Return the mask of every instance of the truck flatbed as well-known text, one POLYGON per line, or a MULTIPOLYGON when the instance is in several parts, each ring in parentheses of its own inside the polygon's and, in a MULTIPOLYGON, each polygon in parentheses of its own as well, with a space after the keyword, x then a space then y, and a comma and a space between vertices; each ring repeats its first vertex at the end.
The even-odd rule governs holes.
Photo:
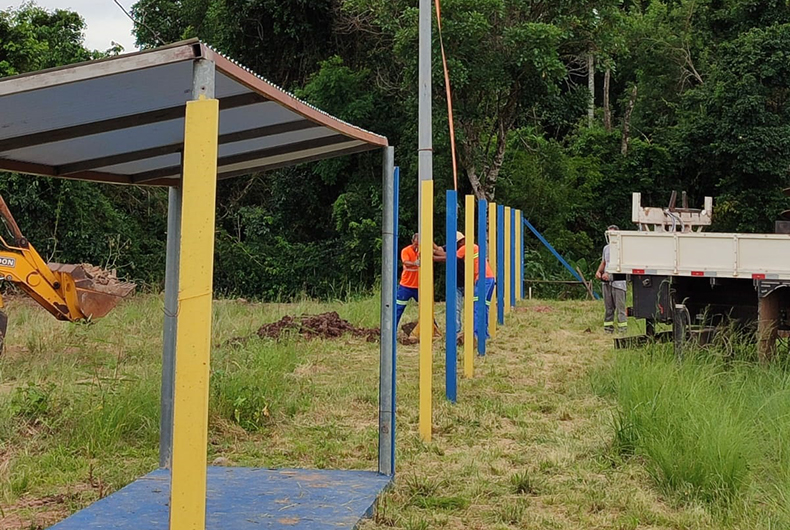
POLYGON ((750 234, 693 232, 613 231, 609 233, 610 243, 610 260, 606 270, 610 274, 661 276, 700 277, 762 280, 790 280, 790 235, 780 234, 750 234))

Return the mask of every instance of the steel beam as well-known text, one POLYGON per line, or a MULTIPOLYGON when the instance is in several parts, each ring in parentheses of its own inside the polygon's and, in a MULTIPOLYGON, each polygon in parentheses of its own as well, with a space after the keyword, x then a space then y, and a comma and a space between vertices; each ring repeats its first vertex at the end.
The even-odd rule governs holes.
POLYGON ((382 242, 380 338, 379 422, 378 472, 389 476, 394 474, 394 390, 394 369, 395 353, 394 349, 395 321, 395 280, 397 264, 393 250, 396 246, 394 235, 397 215, 394 209, 395 184, 394 179, 394 147, 385 147, 383 153, 382 183, 383 185, 382 242))
POLYGON ((176 340, 176 335, 178 315, 178 279, 181 213, 182 207, 182 196, 180 186, 169 187, 168 204, 165 279, 164 320, 163 353, 160 404, 160 430, 159 463, 160 467, 166 468, 170 467, 172 453, 172 438, 176 340))

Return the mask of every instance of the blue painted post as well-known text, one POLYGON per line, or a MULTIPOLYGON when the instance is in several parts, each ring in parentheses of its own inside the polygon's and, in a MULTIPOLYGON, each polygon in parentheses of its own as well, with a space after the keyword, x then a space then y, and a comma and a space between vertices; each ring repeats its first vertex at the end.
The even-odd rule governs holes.
POLYGON ((477 303, 477 315, 475 326, 478 330, 478 355, 484 356, 486 351, 486 341, 488 330, 488 318, 485 310, 486 304, 486 271, 487 249, 487 218, 488 216, 486 200, 478 200, 478 276, 476 293, 477 303))
MULTIPOLYGON (((524 282, 525 249, 524 245, 525 241, 525 236, 523 228, 520 232, 520 251, 521 249, 520 256, 521 263, 520 270, 520 287, 521 299, 525 299, 524 282)), ((521 215, 520 217, 523 219, 523 212, 520 211, 521 215)))
POLYGON ((504 223, 504 205, 497 205, 497 250, 497 269, 496 273, 498 286, 497 293, 498 321, 500 325, 504 325, 504 309, 505 305, 504 292, 505 260, 504 255, 505 234, 504 223))
POLYGON ((447 253, 446 272, 446 398, 454 404, 457 400, 457 324, 456 320, 457 286, 456 234, 457 230, 457 192, 453 190, 447 190, 446 195, 446 249, 447 253))
MULTIPOLYGON (((393 248, 395 272, 394 277, 392 307, 396 307, 397 301, 398 273, 398 265, 400 256, 399 249, 399 184, 400 168, 395 166, 393 176, 394 198, 394 227, 393 225, 394 243, 393 248)), ((396 440, 395 436, 396 426, 395 416, 396 406, 396 391, 397 387, 396 382, 397 366, 396 362, 397 356, 397 327, 393 326, 392 339, 392 396, 391 409, 393 412, 393 419, 391 429, 391 452, 392 472, 393 476, 395 472, 395 458, 396 440)))
POLYGON ((511 282, 510 291, 510 302, 511 307, 516 307, 516 236, 515 238, 516 231, 516 209, 511 208, 510 212, 511 216, 511 227, 510 234, 508 234, 508 239, 510 247, 511 267, 510 284, 511 282))

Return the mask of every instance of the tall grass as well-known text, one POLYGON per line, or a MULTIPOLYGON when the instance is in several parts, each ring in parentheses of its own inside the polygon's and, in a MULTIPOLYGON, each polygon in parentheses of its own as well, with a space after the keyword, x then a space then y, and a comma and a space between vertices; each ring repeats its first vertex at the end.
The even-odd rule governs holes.
POLYGON ((625 458, 642 458, 652 478, 663 491, 676 501, 704 503, 722 518, 723 523, 737 525, 737 521, 760 521, 770 527, 790 528, 790 399, 790 373, 781 360, 765 367, 743 359, 753 357, 753 350, 731 337, 715 347, 692 351, 679 363, 668 346, 657 345, 644 350, 616 352, 613 364, 594 376, 594 385, 599 393, 613 396, 618 406, 612 424, 615 451, 625 458))
POLYGON ((243 347, 228 346, 221 349, 215 356, 213 365, 211 401, 212 410, 220 417, 235 423, 249 431, 259 430, 277 421, 292 417, 310 404, 310 393, 306 382, 302 379, 289 376, 315 346, 287 339, 281 342, 257 339, 249 340, 243 347))
MULTIPOLYGON (((161 296, 141 295, 128 300, 103 319, 87 326, 59 322, 25 299, 15 299, 9 304, 10 320, 6 354, 0 357, 0 506, 12 504, 19 497, 61 493, 66 485, 88 484, 99 497, 157 467, 163 302, 161 296)), ((262 439, 274 429, 293 428, 295 416, 310 413, 315 390, 310 366, 341 348, 337 341, 306 341, 296 338, 279 341, 259 339, 254 333, 260 325, 278 320, 281 316, 334 310, 357 325, 377 326, 379 310, 378 298, 359 298, 323 303, 305 299, 289 304, 261 304, 227 300, 214 302, 214 313, 210 417, 213 438, 222 441, 221 450, 237 460, 248 439, 262 439), (230 341, 239 336, 250 340, 230 341)), ((282 465, 323 464, 326 460, 312 444, 319 438, 329 444, 338 443, 348 430, 340 427, 335 437, 324 426, 305 442, 307 447, 300 453, 282 452, 244 461, 255 465, 268 464, 273 460, 282 465)), ((375 400, 369 405, 367 386, 350 379, 340 386, 353 398, 375 412, 375 400)), ((369 369, 377 368, 376 357, 371 357, 369 369)), ((330 446, 324 453, 337 452, 330 446)), ((365 351, 376 346, 364 344, 365 351)))

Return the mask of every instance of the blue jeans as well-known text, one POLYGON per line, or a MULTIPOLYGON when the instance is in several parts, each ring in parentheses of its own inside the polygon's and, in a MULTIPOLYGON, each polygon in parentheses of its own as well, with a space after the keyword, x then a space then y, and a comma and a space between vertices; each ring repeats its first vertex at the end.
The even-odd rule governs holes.
POLYGON ((485 278, 486 293, 485 304, 478 303, 478 286, 476 282, 474 293, 475 291, 474 302, 474 325, 473 327, 475 336, 478 336, 479 329, 479 312, 484 309, 485 315, 485 324, 486 338, 490 338, 488 330, 489 314, 489 310, 493 293, 496 283, 494 278, 485 278))
POLYGON ((418 289, 406 287, 399 284, 396 297, 396 319, 395 328, 397 329, 403 313, 410 299, 418 300, 418 289))

